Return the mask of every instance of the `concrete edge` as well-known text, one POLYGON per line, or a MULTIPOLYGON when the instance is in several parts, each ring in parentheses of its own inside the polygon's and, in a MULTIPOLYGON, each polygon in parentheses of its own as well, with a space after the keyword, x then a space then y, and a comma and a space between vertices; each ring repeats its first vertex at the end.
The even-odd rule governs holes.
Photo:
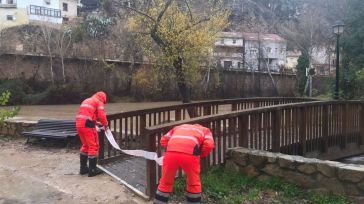
POLYGON ((150 200, 150 197, 145 194, 129 184, 125 181, 121 179, 103 167, 99 165, 96 166, 99 168, 107 174, 112 177, 125 186, 131 190, 136 194, 145 200, 148 201, 150 200))

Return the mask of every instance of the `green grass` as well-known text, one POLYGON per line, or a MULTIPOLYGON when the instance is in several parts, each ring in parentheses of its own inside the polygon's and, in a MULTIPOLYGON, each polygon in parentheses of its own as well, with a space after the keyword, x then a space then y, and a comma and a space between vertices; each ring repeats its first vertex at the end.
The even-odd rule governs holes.
MULTIPOLYGON (((220 167, 218 168, 213 168, 209 171, 201 175, 201 179, 203 191, 203 199, 204 203, 216 203, 237 204, 254 202, 263 203, 289 203, 336 204, 351 204, 346 198, 329 195, 330 196, 321 195, 317 193, 305 190, 294 184, 284 182, 277 178, 272 178, 265 181, 260 181, 256 178, 248 177, 241 173, 228 171, 220 167)), ((185 187, 186 183, 185 178, 175 179, 174 192, 172 196, 172 201, 184 201, 185 187)))

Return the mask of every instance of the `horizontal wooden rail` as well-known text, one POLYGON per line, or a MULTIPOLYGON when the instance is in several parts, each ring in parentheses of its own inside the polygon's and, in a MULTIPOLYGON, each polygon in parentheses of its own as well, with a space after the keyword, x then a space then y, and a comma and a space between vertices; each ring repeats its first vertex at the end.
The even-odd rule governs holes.
MULTIPOLYGON (((170 123, 176 121, 187 120, 192 118, 210 115, 215 115, 221 113, 228 113, 233 111, 249 109, 256 107, 262 107, 296 102, 311 101, 315 99, 299 98, 288 98, 274 97, 272 98, 246 98, 234 99, 220 100, 206 101, 161 107, 111 114, 107 116, 110 128, 114 135, 115 139, 122 148, 127 149, 145 148, 142 131, 147 127, 151 127, 162 124, 170 123)), ((100 160, 108 159, 112 157, 117 157, 121 153, 112 148, 110 144, 106 142, 104 137, 100 137, 100 145, 100 156, 100 160)))

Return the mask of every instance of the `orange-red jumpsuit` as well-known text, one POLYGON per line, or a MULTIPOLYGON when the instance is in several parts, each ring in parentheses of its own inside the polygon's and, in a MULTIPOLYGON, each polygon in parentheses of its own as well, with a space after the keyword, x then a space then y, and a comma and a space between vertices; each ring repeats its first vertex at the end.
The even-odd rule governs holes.
POLYGON ((108 123, 104 109, 104 105, 106 102, 106 94, 103 92, 98 92, 91 97, 86 99, 81 103, 78 114, 76 118, 76 126, 78 134, 82 143, 82 146, 80 150, 81 154, 85 154, 90 157, 98 155, 99 148, 99 144, 98 135, 95 126, 98 119, 103 126, 108 126, 108 123))
POLYGON ((181 168, 187 174, 187 201, 190 203, 199 203, 201 199, 200 165, 200 157, 205 157, 214 149, 214 142, 211 131, 207 128, 197 124, 192 125, 190 124, 184 124, 175 127, 162 137, 160 142, 162 146, 166 148, 166 151, 164 155, 162 170, 162 177, 159 182, 158 188, 155 197, 155 203, 167 203, 169 195, 172 192, 174 180, 178 169, 181 168))

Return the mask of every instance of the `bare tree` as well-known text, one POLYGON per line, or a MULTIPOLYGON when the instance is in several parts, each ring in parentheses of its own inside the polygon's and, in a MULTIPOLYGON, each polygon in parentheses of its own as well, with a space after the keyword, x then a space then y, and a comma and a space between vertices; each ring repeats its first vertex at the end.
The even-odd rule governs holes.
POLYGON ((71 47, 72 43, 72 31, 70 27, 66 26, 61 26, 59 30, 55 31, 54 40, 54 42, 56 46, 56 52, 59 56, 61 60, 62 71, 62 75, 63 83, 65 83, 66 82, 65 67, 64 63, 64 59, 66 55, 69 51, 71 47))
POLYGON ((50 24, 44 23, 40 25, 41 33, 41 37, 43 45, 44 46, 48 56, 50 65, 51 81, 53 85, 54 83, 54 76, 53 63, 54 49, 52 45, 53 41, 54 43, 53 36, 53 35, 55 31, 54 26, 53 28, 50 24))

